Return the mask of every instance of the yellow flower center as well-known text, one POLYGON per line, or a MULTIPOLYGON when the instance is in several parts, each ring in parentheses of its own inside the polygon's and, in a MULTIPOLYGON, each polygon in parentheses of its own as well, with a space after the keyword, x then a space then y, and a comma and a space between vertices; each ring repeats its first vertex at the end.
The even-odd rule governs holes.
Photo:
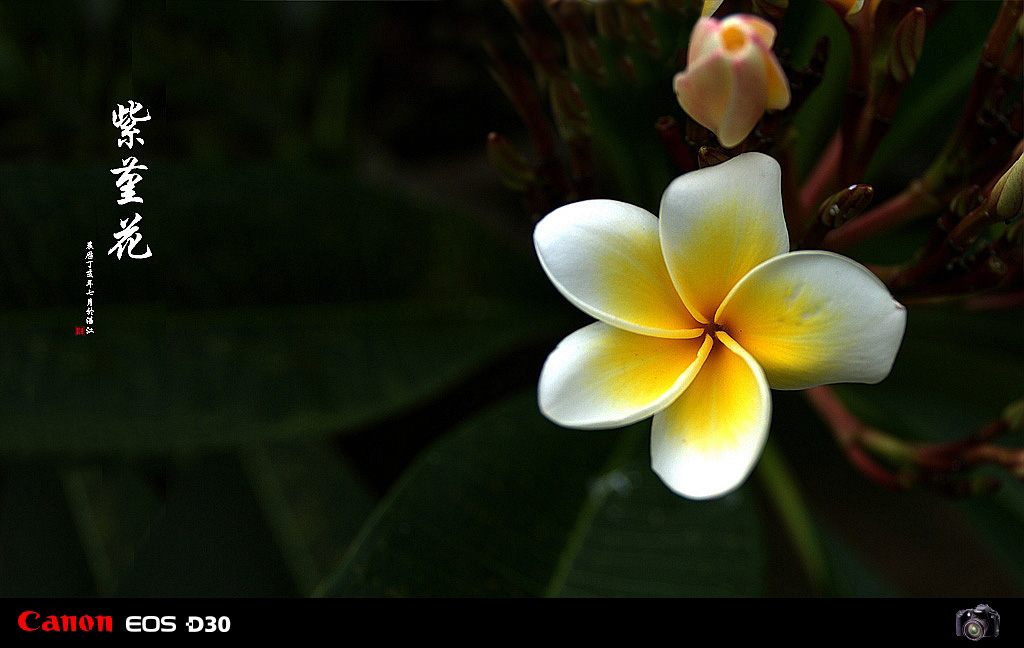
POLYGON ((703 325, 705 335, 708 335, 715 339, 715 333, 724 330, 723 326, 713 321, 703 325))
POLYGON ((730 52, 735 52, 741 49, 746 44, 746 35, 743 30, 739 27, 732 25, 723 29, 720 33, 723 45, 726 50, 730 52))

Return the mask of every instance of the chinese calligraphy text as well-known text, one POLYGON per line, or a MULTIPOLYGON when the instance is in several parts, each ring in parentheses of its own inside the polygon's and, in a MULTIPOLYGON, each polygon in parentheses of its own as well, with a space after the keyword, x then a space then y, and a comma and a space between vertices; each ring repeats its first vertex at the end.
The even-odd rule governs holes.
MULTIPOLYGON (((138 122, 147 121, 151 119, 148 109, 144 116, 139 114, 145 108, 139 103, 129 99, 127 108, 118 103, 116 110, 112 111, 112 124, 120 130, 121 136, 117 142, 118 147, 126 146, 131 150, 136 142, 140 145, 146 144, 144 139, 138 136, 141 132, 137 127, 138 122)), ((121 230, 113 234, 116 243, 107 251, 108 256, 115 253, 119 261, 127 250, 129 258, 142 259, 153 256, 148 243, 144 252, 138 253, 134 251, 137 245, 141 243, 142 237, 138 224, 141 220, 141 216, 137 211, 130 223, 128 218, 119 219, 121 230)), ((118 177, 115 183, 120 192, 120 197, 117 201, 119 207, 131 202, 143 203, 143 198, 135 193, 136 184, 142 180, 142 175, 137 171, 148 170, 147 166, 140 164, 137 157, 130 156, 121 160, 121 167, 109 170, 118 177)))

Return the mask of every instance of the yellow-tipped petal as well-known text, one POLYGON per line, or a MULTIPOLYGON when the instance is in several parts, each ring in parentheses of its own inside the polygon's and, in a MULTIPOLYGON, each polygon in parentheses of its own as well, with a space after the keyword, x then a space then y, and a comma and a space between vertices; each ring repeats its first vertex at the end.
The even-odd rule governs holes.
POLYGON ((562 426, 583 429, 617 427, 643 419, 663 409, 685 389, 700 368, 712 347, 712 339, 706 336, 702 339, 664 339, 635 334, 598 322, 575 332, 564 339, 549 356, 543 367, 538 390, 539 406, 545 416, 562 426))
POLYGON ((766 108, 770 110, 781 110, 789 106, 791 99, 791 92, 790 85, 778 60, 772 55, 766 54, 763 59, 765 65, 766 87, 766 108))
POLYGON ((702 17, 706 17, 710 16, 720 7, 724 0, 704 0, 702 10, 702 17))
POLYGON ((663 196, 660 214, 661 246, 670 274, 684 304, 702 323, 711 321, 721 302, 737 282, 763 261, 789 251, 788 235, 782 209, 781 170, 775 159, 760 153, 745 153, 723 163, 685 174, 672 182, 663 196))
POLYGON ((885 285, 865 267, 843 256, 823 251, 800 251, 773 258, 750 272, 724 301, 715 320, 761 365, 773 389, 799 389, 836 382, 877 383, 888 375, 903 337, 906 321, 906 310, 894 300, 885 285))
POLYGON ((660 247, 658 218, 639 207, 612 200, 588 200, 567 205, 553 211, 537 224, 534 234, 535 247, 542 266, 554 285, 569 301, 593 317, 623 329, 646 335, 670 338, 691 338, 701 334, 701 330, 681 302, 669 276, 660 247))
POLYGON ((678 399, 653 419, 651 452, 653 469, 667 486, 679 494, 692 499, 707 499, 722 496, 742 484, 756 463, 766 440, 771 419, 771 403, 769 387, 762 371, 750 355, 726 335, 718 332, 718 340, 694 380, 678 399))

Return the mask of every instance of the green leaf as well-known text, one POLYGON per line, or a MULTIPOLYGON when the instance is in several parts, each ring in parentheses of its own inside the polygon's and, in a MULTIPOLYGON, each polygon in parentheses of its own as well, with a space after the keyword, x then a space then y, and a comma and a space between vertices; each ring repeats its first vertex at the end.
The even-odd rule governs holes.
POLYGON ((100 165, 64 167, 38 164, 0 165, 0 212, 4 217, 4 235, 0 240, 0 305, 5 311, 70 304, 79 309, 78 324, 85 317, 85 242, 95 242, 95 296, 98 330, 111 321, 105 310, 118 303, 164 302, 169 310, 210 307, 338 303, 407 299, 448 299, 486 297, 538 301, 538 295, 554 294, 535 260, 526 226, 514 234, 499 231, 478 214, 468 215, 424 205, 389 187, 374 187, 333 172, 263 165, 224 167, 153 162, 139 189, 147 202, 139 207, 141 232, 154 257, 140 261, 108 255, 118 223, 128 210, 116 205, 117 192, 108 169, 100 165))
POLYGON ((0 347, 0 410, 5 414, 0 432, 0 451, 18 454, 96 452, 147 455, 227 447, 267 440, 323 437, 340 431, 369 425, 438 396, 498 356, 508 354, 565 331, 562 313, 544 314, 520 305, 486 299, 439 302, 375 303, 349 307, 306 307, 165 313, 159 309, 106 307, 99 332, 84 337, 71 334, 80 313, 53 311, 0 315, 0 329, 25 343, 0 347))
POLYGON ((126 571, 133 561, 138 542, 148 532, 150 524, 159 516, 162 506, 159 494, 160 475, 151 467, 118 464, 110 465, 83 463, 63 470, 62 479, 78 532, 77 537, 88 559, 95 583, 96 594, 109 597, 115 593, 120 575, 126 571))
POLYGON ((228 455, 213 456, 168 467, 159 462, 113 462, 58 466, 33 461, 5 465, 0 509, 0 594, 7 596, 239 596, 307 594, 337 562, 369 514, 375 500, 337 450, 325 443, 246 448, 239 457, 228 455))
POLYGON ((374 507, 375 500, 345 460, 327 442, 300 445, 277 446, 269 448, 250 447, 243 452, 242 457, 251 485, 260 503, 264 518, 274 534, 283 559, 289 567, 300 595, 309 595, 325 574, 338 562, 374 507))
POLYGON ((566 597, 751 597, 764 595, 763 569, 765 558, 755 500, 745 488, 720 500, 701 502, 683 499, 669 491, 651 471, 646 426, 641 426, 641 443, 633 443, 632 457, 614 463, 618 466, 590 483, 589 496, 574 531, 581 536, 576 547, 571 541, 545 594, 566 597))
POLYGON ((174 470, 168 479, 164 512, 154 522, 144 540, 139 544, 131 570, 122 578, 116 595, 126 597, 144 596, 187 597, 291 596, 297 592, 285 561, 281 559, 273 533, 264 522, 259 503, 252 492, 244 471, 236 458, 225 455, 187 463, 174 470))
POLYGON ((460 427, 423 454, 374 513, 337 572, 318 591, 323 596, 610 596, 753 595, 761 592, 763 558, 756 509, 745 489, 717 502, 689 502, 670 493, 649 469, 649 424, 644 422, 621 432, 564 430, 546 421, 538 414, 533 391, 502 403, 460 427))
POLYGON ((564 330, 566 308, 545 280, 529 248, 519 249, 478 219, 418 205, 393 191, 372 188, 333 173, 264 166, 211 170, 168 163, 146 176, 146 198, 158 206, 144 233, 155 249, 153 263, 127 264, 103 253, 115 219, 101 221, 95 205, 114 203, 109 171, 101 168, 22 165, 5 168, 0 197, 6 235, 0 238, 0 330, 8 341, 0 350, 0 410, 5 413, 0 452, 113 452, 140 455, 230 446, 243 442, 313 436, 369 425, 436 397, 494 359, 564 330), (85 318, 85 241, 96 239, 95 335, 73 336, 85 318), (70 308, 45 308, 50 303, 77 304, 70 308), (61 221, 38 215, 61 213, 61 221))
POLYGON ((58 471, 52 466, 42 466, 19 462, 5 464, 0 495, 0 547, 3 553, 0 559, 0 596, 21 598, 90 596, 96 591, 88 557, 80 544, 74 516, 58 471))

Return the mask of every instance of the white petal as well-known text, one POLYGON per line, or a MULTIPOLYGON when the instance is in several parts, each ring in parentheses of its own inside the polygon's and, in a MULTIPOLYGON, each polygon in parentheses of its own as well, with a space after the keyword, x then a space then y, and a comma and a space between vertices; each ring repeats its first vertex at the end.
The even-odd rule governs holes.
POLYGON ((661 246, 672 279, 684 303, 693 315, 702 322, 709 322, 723 299, 737 282, 759 263, 789 250, 788 234, 782 208, 781 185, 781 170, 774 158, 758 153, 745 153, 720 164, 688 173, 672 181, 662 199, 660 217, 661 246))
POLYGON ((721 496, 740 486, 756 464, 766 441, 771 419, 770 391, 763 373, 754 360, 728 336, 718 332, 718 338, 708 358, 695 378, 679 398, 653 418, 651 448, 652 468, 667 486, 680 495, 693 499, 707 499, 721 496))
POLYGON ((538 392, 540 410, 547 418, 563 426, 584 429, 617 427, 638 421, 659 411, 673 401, 688 385, 711 350, 712 339, 669 339, 638 335, 598 322, 581 329, 566 337, 548 357, 542 370, 538 392))
POLYGON ((762 366, 772 387, 778 389, 799 389, 836 382, 877 383, 888 375, 900 346, 906 323, 906 309, 893 298, 884 284, 865 267, 841 255, 820 251, 800 251, 773 258, 750 272, 736 287, 723 304, 715 320, 762 366))
POLYGON ((659 241, 658 218, 641 208, 613 200, 588 200, 567 205, 553 211, 537 224, 534 234, 535 247, 542 266, 557 289, 572 303, 591 316, 623 329, 642 334, 670 338, 697 337, 702 331, 681 302, 666 269, 659 241))

